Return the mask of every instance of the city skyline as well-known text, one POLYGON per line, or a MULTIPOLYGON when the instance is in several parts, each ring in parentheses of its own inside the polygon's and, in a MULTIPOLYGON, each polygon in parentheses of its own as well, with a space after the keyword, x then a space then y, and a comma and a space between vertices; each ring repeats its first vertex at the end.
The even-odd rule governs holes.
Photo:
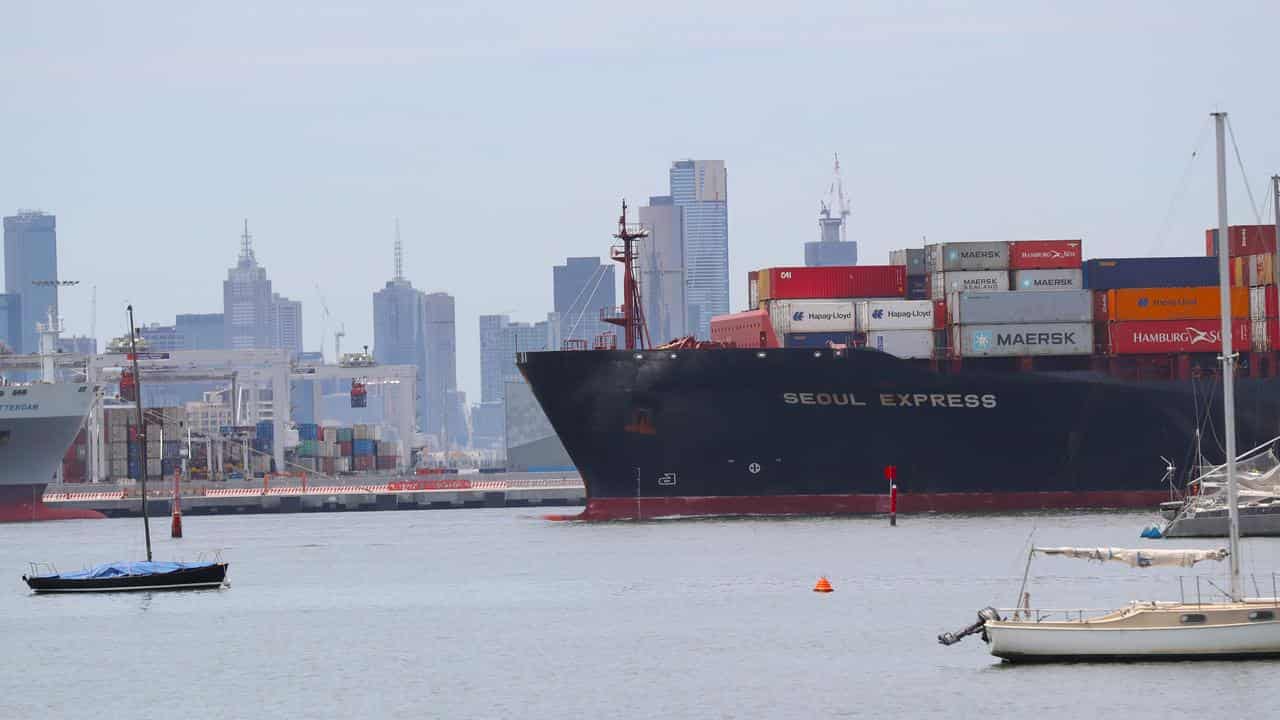
MULTIPOLYGON (((1280 102, 1256 84, 1279 12, 1264 5, 1223 14, 1207 6, 1033 7, 1000 1, 980 7, 819 4, 797 17, 715 1, 704 7, 602 7, 588 14, 510 6, 498 18, 477 8, 443 9, 399 2, 326 11, 300 4, 98 9, 20 2, 0 7, 0 19, 14 31, 0 50, 0 83, 30 111, 0 117, 0 144, 8 171, 0 179, 0 208, 42 208, 58 216, 59 276, 81 282, 59 294, 68 335, 88 334, 96 285, 98 344, 124 333, 124 306, 132 302, 141 320, 172 323, 174 307, 193 314, 221 309, 220 275, 244 216, 253 218, 257 255, 280 293, 304 304, 304 351, 318 350, 321 327, 346 326, 348 348, 374 344, 368 295, 385 281, 390 218, 401 217, 414 286, 455 296, 459 386, 473 403, 480 393, 478 316, 504 312, 515 321, 539 321, 554 303, 545 268, 570 256, 606 256, 622 197, 637 208, 662 191, 661 172, 674 158, 722 158, 733 171, 729 269, 731 311, 744 307, 749 268, 803 264, 803 243, 814 239, 818 192, 829 181, 831 153, 839 152, 854 213, 848 225, 863 264, 884 263, 890 249, 928 242, 1081 236, 1088 256, 1200 255, 1204 228, 1214 224, 1212 163, 1203 136, 1209 111, 1227 110, 1262 214, 1265 177, 1280 168, 1280 145, 1270 140, 1280 102), (629 87, 633 104, 670 110, 620 114, 585 88, 629 87), (1208 37, 1233 37, 1230 53, 1191 53, 1208 37), (317 282, 333 314, 322 317, 317 282)), ((1252 204, 1233 163, 1229 183, 1232 223, 1255 222, 1252 204)))

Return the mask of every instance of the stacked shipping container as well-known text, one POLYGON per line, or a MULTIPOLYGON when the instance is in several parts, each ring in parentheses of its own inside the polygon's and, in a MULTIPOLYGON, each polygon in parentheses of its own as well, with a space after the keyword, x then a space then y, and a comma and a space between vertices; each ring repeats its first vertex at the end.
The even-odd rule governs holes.
POLYGON ((312 424, 299 424, 299 442, 294 463, 304 469, 328 474, 396 469, 401 452, 399 443, 382 439, 380 425, 358 424, 352 427, 320 426, 312 424))

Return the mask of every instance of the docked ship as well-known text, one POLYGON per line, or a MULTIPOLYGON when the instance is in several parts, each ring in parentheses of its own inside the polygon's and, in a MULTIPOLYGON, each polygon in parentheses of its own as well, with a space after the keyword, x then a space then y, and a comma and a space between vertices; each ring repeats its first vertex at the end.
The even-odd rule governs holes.
MULTIPOLYGON (((712 342, 685 340, 645 350, 638 288, 627 266, 620 314, 627 348, 519 353, 516 362, 583 478, 589 499, 580 519, 622 519, 696 515, 877 513, 889 510, 889 480, 896 476, 901 512, 1150 507, 1172 498, 1164 473, 1167 462, 1191 467, 1197 438, 1222 437, 1222 402, 1216 356, 1222 341, 1211 320, 1219 308, 1202 287, 1217 283, 1214 257, 1083 261, 1077 240, 1073 259, 1030 243, 1020 251, 1028 264, 1048 260, 1050 267, 1010 268, 1011 243, 985 251, 963 243, 933 248, 898 265, 839 268, 776 268, 753 273, 752 310, 713 320, 712 342), (850 303, 852 312, 766 307, 790 296, 778 286, 809 272, 824 273, 824 297, 850 303), (876 330, 874 322, 909 321, 921 302, 935 312, 916 332, 925 342, 906 342, 905 330, 876 330), (821 317, 846 325, 849 331, 813 344, 811 334, 786 325, 821 317), (1028 290, 1029 281, 1054 273, 1071 279, 1068 289, 1028 290), (859 300, 857 276, 879 299, 859 300), (928 275, 921 283, 908 282, 915 262, 928 275), (908 285, 924 289, 910 299, 908 285)), ((1280 427, 1280 377, 1276 377, 1275 231, 1233 248, 1233 281, 1244 298, 1235 335, 1245 348, 1236 393, 1237 440, 1246 448, 1273 438, 1280 427), (1255 255, 1271 257, 1260 270, 1244 269, 1255 255)), ((614 258, 627 264, 642 233, 628 231, 623 211, 614 258)))
POLYGON ((85 420, 94 397, 92 387, 83 383, 59 382, 39 383, 0 386, 0 522, 12 522, 103 517, 99 512, 76 509, 58 509, 46 506, 41 500, 47 484, 53 481, 66 453, 85 420))

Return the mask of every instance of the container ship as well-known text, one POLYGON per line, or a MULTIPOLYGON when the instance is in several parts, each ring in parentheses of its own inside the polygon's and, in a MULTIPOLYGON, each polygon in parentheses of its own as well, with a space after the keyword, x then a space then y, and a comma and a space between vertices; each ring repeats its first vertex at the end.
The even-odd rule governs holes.
POLYGON ((0 384, 0 522, 93 518, 103 517, 99 512, 89 510, 47 507, 42 500, 46 485, 54 479, 66 452, 81 429, 94 398, 93 388, 83 383, 54 382, 23 385, 0 384))
MULTIPOLYGON (((889 477, 896 477, 901 512, 1153 507, 1177 489, 1166 467, 1191 468, 1199 444, 1207 458, 1223 454, 1217 355, 1221 351, 1216 231, 1207 232, 1205 257, 1084 259, 1081 240, 937 244, 892 252, 887 266, 771 267, 749 274, 749 310, 712 319, 710 342, 685 339, 644 350, 640 295, 629 266, 639 234, 626 231, 625 208, 613 257, 625 264, 622 318, 627 348, 520 353, 516 362, 583 477, 589 498, 581 520, 701 515, 875 513, 889 510, 889 477)), ((1242 349, 1236 400, 1238 443, 1250 448, 1280 434, 1280 380, 1277 376, 1276 228, 1269 226, 1232 226, 1229 233, 1234 347, 1242 349)))

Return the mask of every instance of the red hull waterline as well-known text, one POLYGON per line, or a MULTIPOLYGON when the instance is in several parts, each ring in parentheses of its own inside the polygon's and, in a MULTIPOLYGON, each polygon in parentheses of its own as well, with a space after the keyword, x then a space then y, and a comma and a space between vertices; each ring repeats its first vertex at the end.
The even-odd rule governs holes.
MULTIPOLYGON (((701 516, 770 515, 847 515, 884 514, 889 512, 889 495, 848 494, 844 495, 821 495, 665 497, 631 498, 591 498, 580 515, 549 515, 547 519, 599 521, 701 516)), ((1054 509, 1096 509, 1153 508, 1170 499, 1167 491, 1092 491, 1088 492, 1043 492, 898 494, 898 513, 940 512, 945 513, 1020 511, 1054 509)))
POLYGON ((0 522, 25 522, 74 519, 100 519, 106 516, 95 510, 76 508, 59 508, 46 506, 42 500, 46 485, 42 484, 25 484, 23 485, 0 485, 0 522))

